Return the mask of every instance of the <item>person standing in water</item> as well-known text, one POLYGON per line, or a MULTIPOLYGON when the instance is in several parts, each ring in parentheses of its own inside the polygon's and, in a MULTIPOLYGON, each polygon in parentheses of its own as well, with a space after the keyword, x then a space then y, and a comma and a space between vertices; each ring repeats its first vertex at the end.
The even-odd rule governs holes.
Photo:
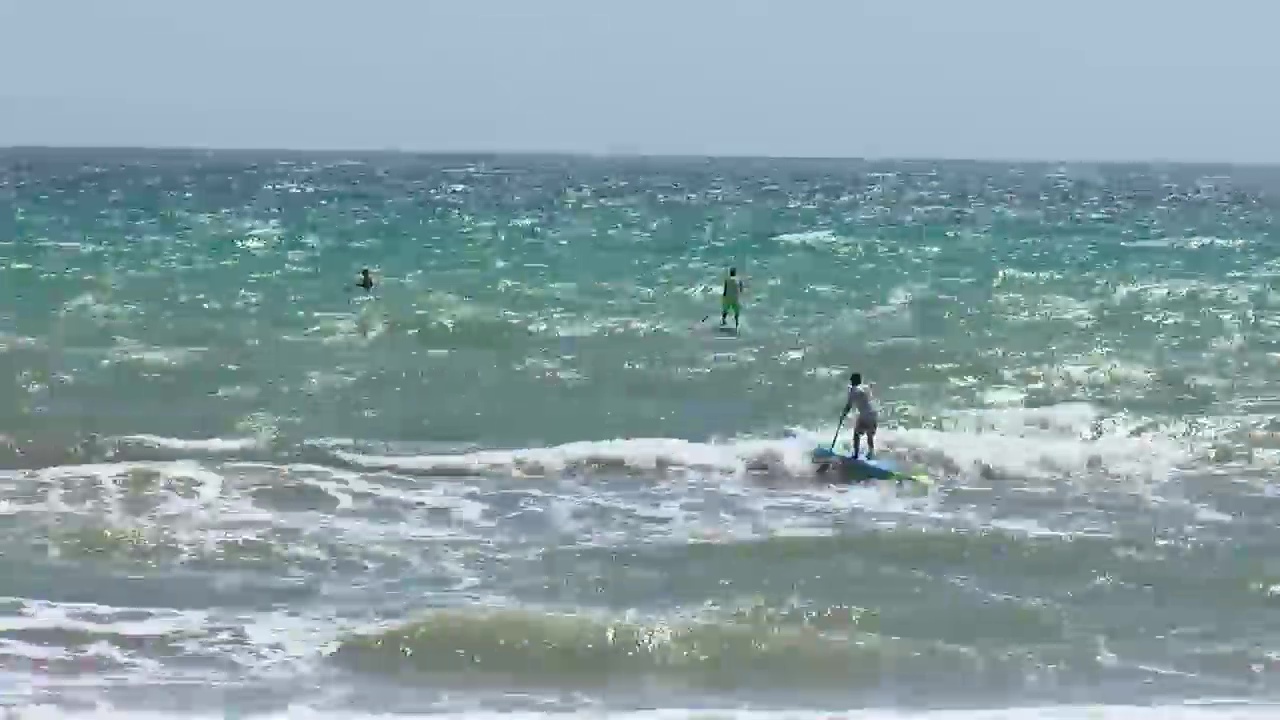
POLYGON ((732 311, 734 317, 735 329, 739 327, 740 303, 740 294, 745 288, 744 283, 737 277, 736 268, 731 267, 723 283, 721 327, 725 326, 729 312, 732 311))
POLYGON ((356 284, 356 286, 365 289, 366 293, 370 292, 374 286, 374 283, 368 268, 364 268, 361 272, 359 281, 356 284))
POLYGON ((872 399, 870 388, 863 385, 861 373, 855 372, 851 374, 847 400, 841 416, 841 423, 851 410, 856 408, 857 412, 854 426, 853 447, 853 459, 857 459, 860 450, 861 438, 865 433, 867 437, 867 450, 866 459, 871 460, 874 453, 874 440, 878 423, 878 415, 872 399))

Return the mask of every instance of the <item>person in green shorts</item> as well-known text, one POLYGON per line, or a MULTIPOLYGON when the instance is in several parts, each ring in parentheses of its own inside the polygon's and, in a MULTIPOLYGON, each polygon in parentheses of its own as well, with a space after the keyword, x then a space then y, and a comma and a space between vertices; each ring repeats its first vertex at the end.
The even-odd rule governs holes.
POLYGON ((723 285, 721 326, 726 325, 728 314, 732 311, 734 318, 735 328, 739 327, 740 303, 739 296, 745 288, 744 283, 736 276, 736 268, 731 267, 723 285))

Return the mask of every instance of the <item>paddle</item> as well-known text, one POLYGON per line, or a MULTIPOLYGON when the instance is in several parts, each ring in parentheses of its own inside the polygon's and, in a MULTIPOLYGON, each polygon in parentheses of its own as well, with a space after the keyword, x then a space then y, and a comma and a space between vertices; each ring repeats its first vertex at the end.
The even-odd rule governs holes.
MULTIPOLYGON (((836 430, 830 445, 830 451, 833 456, 834 454, 834 447, 838 439, 845 417, 843 413, 838 422, 836 430)), ((823 462, 817 467, 817 472, 822 473, 826 471, 830 467, 830 463, 823 462)))

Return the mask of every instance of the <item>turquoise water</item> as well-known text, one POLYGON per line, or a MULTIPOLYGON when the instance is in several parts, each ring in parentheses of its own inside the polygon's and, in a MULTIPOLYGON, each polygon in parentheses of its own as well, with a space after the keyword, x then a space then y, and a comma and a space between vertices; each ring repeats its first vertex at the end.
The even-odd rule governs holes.
POLYGON ((1275 195, 1280 173, 1257 169, 809 161, 10 150, 1 155, 0 308, 0 462, 0 695, 7 703, 224 713, 307 707, 356 713, 754 708, 756 712, 1170 704, 1212 698, 1263 703, 1277 694, 1275 466, 1278 454, 1275 195), (831 486, 813 475, 807 453, 830 438, 851 370, 867 376, 882 407, 882 453, 930 474, 933 488, 831 486), (741 333, 717 333, 719 283, 730 265, 747 281, 741 333), (353 287, 362 266, 375 272, 373 293, 353 287))

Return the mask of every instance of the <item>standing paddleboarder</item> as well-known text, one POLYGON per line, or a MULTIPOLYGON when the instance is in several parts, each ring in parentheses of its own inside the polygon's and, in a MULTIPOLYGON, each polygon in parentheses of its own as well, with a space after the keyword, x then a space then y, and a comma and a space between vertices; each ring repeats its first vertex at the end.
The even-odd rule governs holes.
POLYGON ((858 458, 862 436, 867 435, 867 450, 866 459, 870 460, 874 452, 874 440, 878 423, 878 416, 869 387, 864 386, 861 373, 855 372, 851 374, 847 400, 841 415, 841 423, 851 410, 856 408, 857 414, 855 421, 852 450, 853 460, 858 458))
POLYGON ((731 266, 723 283, 721 327, 726 325, 728 314, 732 311, 734 319, 734 326, 736 330, 739 326, 740 306, 740 295, 745 289, 744 283, 737 277, 736 268, 731 266))

